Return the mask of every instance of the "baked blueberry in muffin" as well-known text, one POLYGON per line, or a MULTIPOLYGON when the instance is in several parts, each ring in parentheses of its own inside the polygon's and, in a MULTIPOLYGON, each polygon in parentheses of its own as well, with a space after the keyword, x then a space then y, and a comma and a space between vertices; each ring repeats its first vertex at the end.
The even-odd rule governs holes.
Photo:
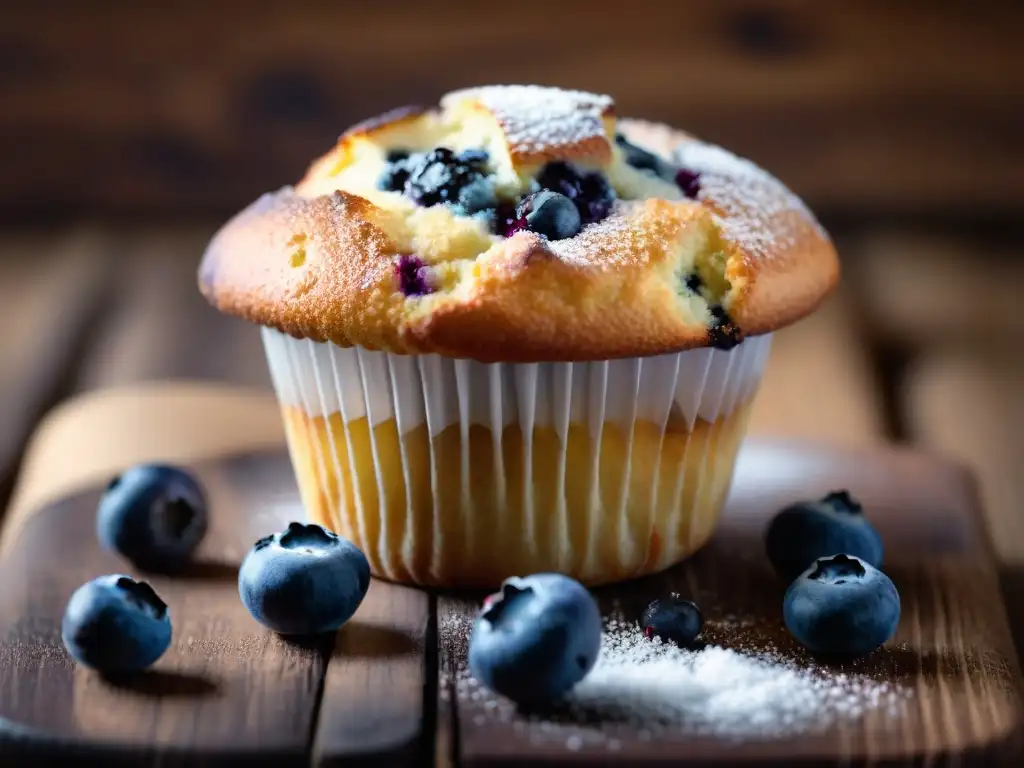
POLYGON ((561 572, 590 585, 661 570, 693 552, 711 536, 774 331, 812 313, 838 280, 838 262, 829 238, 800 200, 770 174, 748 161, 668 126, 618 117, 611 96, 535 86, 486 86, 450 92, 434 107, 405 107, 353 126, 294 185, 263 196, 227 223, 208 245, 200 272, 200 289, 218 309, 260 324, 307 513, 314 520, 358 544, 376 575, 419 583, 492 587, 516 572, 561 572))

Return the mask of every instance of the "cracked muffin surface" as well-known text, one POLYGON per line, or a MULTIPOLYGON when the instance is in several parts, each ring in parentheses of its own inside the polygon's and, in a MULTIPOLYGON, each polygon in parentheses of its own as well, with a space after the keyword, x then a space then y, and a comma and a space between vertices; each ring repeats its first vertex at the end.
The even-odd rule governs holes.
POLYGON ((405 107, 351 127, 296 185, 263 196, 228 222, 209 243, 200 270, 200 289, 218 309, 300 338, 399 353, 432 353, 487 362, 583 361, 659 355, 704 346, 730 348, 747 336, 770 332, 812 312, 838 280, 838 261, 828 236, 798 198, 770 174, 724 150, 663 125, 617 117, 610 96, 534 86, 488 86, 449 93, 436 108, 405 107))

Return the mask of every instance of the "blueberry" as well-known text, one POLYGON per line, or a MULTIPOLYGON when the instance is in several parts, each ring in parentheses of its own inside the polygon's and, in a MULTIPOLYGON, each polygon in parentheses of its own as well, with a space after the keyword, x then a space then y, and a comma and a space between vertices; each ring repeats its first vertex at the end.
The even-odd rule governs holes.
POLYGON ((457 156, 458 161, 467 165, 481 167, 485 165, 489 159, 489 155, 487 151, 481 148, 472 148, 461 151, 457 156))
POLYGON ((883 547, 880 536, 863 515, 861 506, 845 490, 830 493, 817 502, 802 501, 785 508, 774 517, 767 530, 765 539, 767 555, 776 572, 788 582, 793 580, 817 559, 839 553, 845 553, 855 556, 878 569, 882 565, 883 547))
POLYGON ((581 229, 581 219, 574 201, 558 193, 544 190, 526 197, 522 200, 516 210, 516 219, 525 218, 525 228, 553 240, 559 240, 575 236, 581 229))
POLYGON ((623 152, 626 163, 639 170, 649 170, 660 176, 665 172, 666 163, 652 153, 632 144, 621 134, 617 134, 615 138, 616 142, 623 152))
POLYGON ((602 220, 610 213, 615 199, 615 192, 600 172, 583 173, 564 161, 554 161, 544 166, 537 178, 538 185, 543 189, 564 195, 574 202, 584 225, 602 220))
POLYGON ((692 293, 699 293, 703 286, 703 282, 698 273, 693 273, 686 276, 684 282, 688 291, 692 293))
POLYGON ((742 342, 742 334, 739 328, 732 320, 724 308, 720 306, 712 306, 710 310, 711 314, 711 321, 709 325, 709 342, 712 347, 723 350, 730 350, 742 342))
POLYGON ((856 656, 867 654, 891 638, 897 627, 900 615, 900 599, 894 584, 886 575, 861 559, 845 554, 837 554, 816 561, 791 584, 784 597, 783 610, 784 621, 792 635, 812 652, 831 655, 856 656))
POLYGON ((576 200, 577 205, 580 209, 582 219, 587 223, 594 223, 602 220, 610 214, 615 198, 615 193, 603 175, 599 173, 592 173, 584 176, 581 183, 579 196, 576 200))
POLYGON ((493 184, 487 177, 479 177, 460 189, 457 200, 457 208, 460 213, 470 214, 496 207, 498 203, 493 184))
POLYGON ((514 577, 505 581, 500 592, 488 598, 474 626, 469 645, 469 666, 472 673, 484 686, 519 703, 540 702, 560 697, 567 692, 593 668, 599 652, 602 628, 601 616, 595 600, 581 584, 561 574, 547 573, 521 578, 514 577))
POLYGON ((574 200, 580 194, 581 175, 573 166, 563 161, 554 161, 545 165, 538 174, 537 181, 541 188, 560 193, 574 200))
POLYGON ((316 634, 336 630, 354 614, 367 592, 370 580, 369 564, 365 556, 355 545, 318 525, 292 522, 284 531, 258 540, 244 559, 239 572, 239 593, 243 603, 256 620, 280 634, 316 634))
POLYGON ((450 149, 439 147, 429 152, 408 158, 409 175, 405 183, 404 191, 407 196, 419 204, 427 207, 445 202, 456 203, 461 189, 481 176, 477 167, 460 161, 450 149))
POLYGON ((698 607, 692 602, 673 596, 666 599, 655 599, 645 609, 641 618, 641 628, 646 637, 651 638, 657 637, 684 647, 692 644, 702 629, 702 615, 698 607))
POLYGON ((386 165, 379 178, 377 184, 378 188, 385 191, 403 192, 410 174, 409 167, 409 161, 406 159, 396 159, 386 165))
POLYGON ((178 570, 186 564, 206 532, 208 524, 207 504, 203 490, 197 480, 183 469, 162 464, 142 464, 132 467, 111 481, 100 501, 97 514, 97 534, 100 542, 107 549, 118 553, 141 569, 152 571, 178 570))
POLYGON ((105 672, 131 672, 149 667, 169 648, 172 631, 167 606, 147 583, 136 581, 126 575, 107 575, 89 581, 74 592, 66 607, 62 623, 62 640, 70 655, 81 664, 105 672))
POLYGON ((517 216, 517 206, 508 202, 501 202, 495 208, 493 220, 493 232, 507 238, 512 236, 518 231, 526 229, 526 216, 517 216))
POLYGON ((400 256, 395 264, 395 273, 398 279, 400 289, 405 296, 421 296, 433 292, 430 284, 426 266, 422 260, 413 255, 406 254, 400 256))
POLYGON ((411 153, 401 150, 392 150, 387 155, 387 163, 378 181, 378 187, 383 190, 401 192, 420 205, 428 207, 442 203, 451 203, 461 213, 468 215, 497 205, 492 186, 484 177, 484 167, 490 157, 484 149, 468 149, 456 154, 446 147, 439 147, 427 152, 411 153))
POLYGON ((674 175, 674 181, 687 198, 696 199, 700 190, 700 182, 698 173, 684 169, 677 169, 674 175))

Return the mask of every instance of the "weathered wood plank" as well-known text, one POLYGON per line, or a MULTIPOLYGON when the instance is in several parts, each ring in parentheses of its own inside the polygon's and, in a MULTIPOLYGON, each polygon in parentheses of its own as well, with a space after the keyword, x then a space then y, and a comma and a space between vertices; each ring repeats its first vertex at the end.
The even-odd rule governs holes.
POLYGON ((128 231, 125 236, 110 308, 76 382, 78 390, 167 378, 197 378, 270 389, 269 376, 258 331, 255 326, 221 314, 209 306, 198 291, 196 275, 199 260, 213 229, 168 227, 128 231))
MULTIPOLYGON (((303 766, 309 763, 309 743, 332 637, 319 637, 296 643, 263 629, 250 617, 238 597, 236 569, 241 556, 257 538, 278 529, 299 512, 298 499, 288 463, 279 455, 222 462, 199 470, 212 502, 211 528, 202 545, 196 567, 186 578, 141 574, 168 604, 174 627, 172 646, 154 668, 117 685, 75 664, 65 655, 60 638, 60 624, 67 598, 82 582, 105 573, 135 573, 131 566, 99 548, 94 536, 94 513, 101 489, 89 490, 34 511, 0 561, 5 587, 0 603, 0 659, 0 717, 36 731, 33 757, 44 762, 90 760, 92 764, 167 765, 246 765, 303 766)), ((0 728, 0 755, 14 759, 10 734, 0 728)))
POLYGON ((4 330, 0 344, 0 448, 0 511, 4 507, 13 479, 13 472, 26 440, 43 412, 59 397, 79 353, 79 348, 89 333, 100 310, 111 268, 112 243, 110 238, 99 232, 82 230, 54 236, 7 235, 0 239, 0 317, 4 330))
POLYGON ((425 660, 429 649, 427 634, 431 597, 424 591, 374 580, 364 603, 351 624, 338 633, 334 650, 323 684, 322 699, 314 741, 314 764, 323 768, 334 766, 376 766, 380 768, 429 764, 429 741, 425 732, 425 692, 434 690, 433 681, 428 684, 425 660))
POLYGON ((255 624, 238 601, 235 568, 255 538, 302 516, 290 464, 280 449, 284 436, 273 395, 209 385, 175 383, 110 389, 69 403, 50 415, 31 446, 12 514, 3 529, 0 578, 25 588, 0 603, 0 623, 14 628, 0 643, 0 680, 13 679, 10 699, 0 693, 0 716, 30 734, 12 754, 11 733, 0 721, 0 756, 134 761, 138 764, 308 764, 312 755, 318 765, 417 765, 429 744, 424 738, 426 666, 429 595, 376 581, 356 616, 336 636, 310 646, 286 642, 255 624), (202 575, 186 579, 153 577, 154 585, 171 606, 176 627, 174 647, 143 681, 143 690, 120 690, 69 664, 60 649, 59 620, 64 602, 79 582, 103 572, 123 571, 129 566, 98 550, 92 528, 97 493, 80 490, 102 486, 111 474, 136 461, 153 459, 191 464, 201 459, 201 476, 210 491, 214 527, 204 544, 202 575), (55 548, 76 547, 57 570, 36 552, 47 540, 55 548), (278 445, 278 452, 269 458, 230 459, 230 454, 278 445), (38 697, 56 689, 67 690, 70 703, 51 708, 38 697), (45 650, 42 660, 22 657, 37 646, 45 650), (44 680, 39 690, 26 688, 31 680, 44 680), (9 568, 18 573, 17 579, 1 576, 9 568))
POLYGON ((860 716, 841 716, 823 730, 735 740, 688 730, 689 721, 666 727, 629 713, 603 718, 598 710, 583 724, 578 714, 524 713, 471 683, 465 670, 467 638, 478 601, 446 596, 439 600, 439 642, 443 678, 439 709, 453 707, 458 716, 457 738, 451 741, 463 766, 591 765, 608 761, 631 765, 687 766, 734 765, 763 766, 880 764, 906 767, 945 761, 968 765, 993 764, 1011 754, 1020 725, 1019 676, 989 544, 979 521, 970 477, 958 467, 894 449, 834 450, 807 444, 752 441, 742 450, 734 491, 718 529, 705 549, 690 561, 661 575, 597 591, 606 613, 616 607, 627 621, 636 620, 647 601, 676 592, 699 603, 705 618, 703 641, 745 651, 763 652, 799 668, 813 665, 829 685, 883 680, 902 697, 894 710, 864 703, 860 716), (859 498, 886 542, 886 570, 901 593, 902 615, 898 633, 884 648, 854 662, 829 662, 806 655, 781 625, 780 608, 784 586, 771 570, 763 553, 763 529, 771 514, 782 505, 845 486, 859 498))
POLYGON ((879 442, 884 434, 880 394, 854 312, 848 286, 844 286, 814 315, 776 334, 762 385, 754 405, 750 425, 750 434, 817 439, 849 445, 867 445, 879 442))
POLYGON ((7 3, 0 49, 5 75, 0 81, 0 143, 13 148, 0 181, 0 203, 7 212, 56 205, 144 211, 235 209, 264 191, 291 181, 350 123, 400 104, 428 100, 453 87, 482 82, 543 82, 615 93, 622 113, 668 120, 755 159, 778 173, 816 206, 848 210, 1019 211, 1024 197, 1022 115, 1024 52, 1018 42, 1024 14, 1020 4, 985 0, 969 6, 854 0, 837 13, 828 4, 786 0, 633 4, 629 18, 642 21, 643 33, 625 35, 609 10, 586 0, 558 3, 522 0, 506 24, 493 22, 468 0, 448 4, 443 15, 429 5, 405 0, 399 4, 249 1, 243 11, 223 0, 201 4, 100 6, 77 3, 7 3), (529 41, 516 56, 493 55, 509 46, 509 27, 529 23, 529 41))

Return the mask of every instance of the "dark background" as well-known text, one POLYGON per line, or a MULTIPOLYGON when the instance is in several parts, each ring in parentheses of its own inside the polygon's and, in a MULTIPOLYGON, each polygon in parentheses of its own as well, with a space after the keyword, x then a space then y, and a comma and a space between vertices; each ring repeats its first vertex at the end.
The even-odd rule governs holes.
POLYGON ((6 2, 0 29, 0 144, 8 149, 0 182, 0 207, 7 217, 97 214, 107 215, 228 214, 266 189, 296 179, 314 155, 326 150, 346 125, 399 104, 431 101, 450 88, 493 82, 533 82, 602 91, 615 96, 621 114, 667 120, 770 167, 824 215, 996 218, 1019 216, 1024 200, 1024 5, 1008 2, 821 2, 793 0, 750 2, 532 2, 303 2, 214 0, 202 3, 6 2))
POLYGON ((433 101, 448 89, 486 82, 535 82, 603 91, 616 97, 620 114, 665 120, 751 158, 774 172, 809 202, 834 235, 845 263, 844 287, 819 314, 778 334, 751 430, 865 446, 894 439, 965 460, 978 474, 999 556, 1019 574, 1024 566, 1024 259, 1024 2, 761 0, 664 2, 331 2, 12 2, 0 9, 0 312, 0 504, 10 489, 27 438, 45 410, 73 394, 156 379, 199 378, 269 388, 257 333, 208 309, 195 289, 195 266, 215 226, 264 191, 295 181, 350 123, 400 104, 433 101))

